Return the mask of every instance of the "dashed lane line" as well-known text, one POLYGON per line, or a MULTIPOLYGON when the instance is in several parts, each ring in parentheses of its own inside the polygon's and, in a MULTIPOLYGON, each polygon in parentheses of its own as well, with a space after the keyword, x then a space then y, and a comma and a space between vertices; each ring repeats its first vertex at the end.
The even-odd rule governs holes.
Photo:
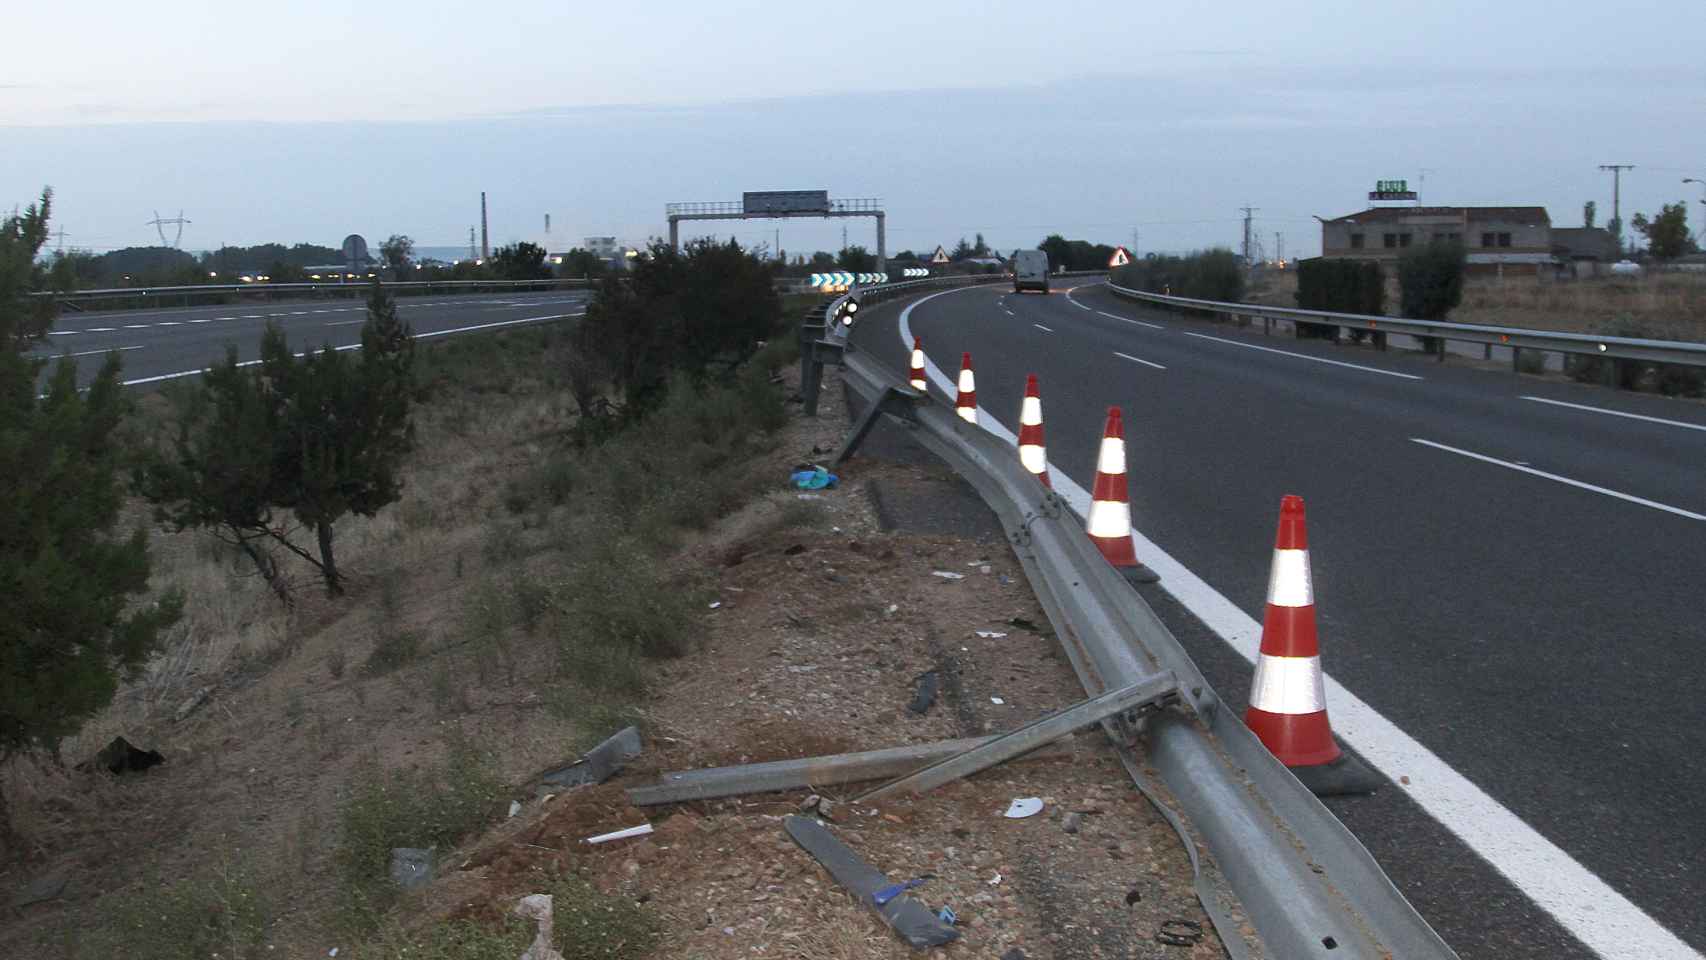
POLYGON ((1706 432, 1706 425, 1632 413, 1532 396, 1521 396, 1519 399, 1583 411, 1655 423, 1706 432))
POLYGON ((1160 370, 1166 370, 1166 366, 1120 352, 1115 351, 1113 355, 1160 370))
POLYGON ((1102 316, 1132 324, 1158 330, 1165 330, 1169 328, 1162 325, 1134 319, 1117 315, 1103 311, 1097 311, 1097 313, 1102 316))

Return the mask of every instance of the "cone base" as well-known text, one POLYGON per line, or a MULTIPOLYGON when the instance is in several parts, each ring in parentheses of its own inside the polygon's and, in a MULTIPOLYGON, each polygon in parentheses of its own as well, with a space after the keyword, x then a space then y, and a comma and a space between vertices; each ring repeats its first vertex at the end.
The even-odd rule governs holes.
POLYGON ((1338 759, 1325 764, 1289 768, 1295 777, 1317 797, 1360 795, 1373 793, 1385 783, 1385 779, 1353 754, 1343 752, 1338 759))
POLYGON ((1158 573, 1146 566, 1139 563, 1133 566, 1117 568, 1125 580, 1134 584, 1152 584, 1159 583, 1161 579, 1158 573))
POLYGON ((1292 768, 1314 766, 1330 763, 1342 757, 1342 752, 1334 740, 1326 711, 1306 714, 1277 714, 1251 707, 1246 711, 1245 724, 1281 763, 1292 768))
POLYGON ((1117 568, 1129 568, 1142 566, 1136 557, 1131 535, 1116 537, 1099 537, 1092 534, 1090 538, 1108 562, 1117 568))

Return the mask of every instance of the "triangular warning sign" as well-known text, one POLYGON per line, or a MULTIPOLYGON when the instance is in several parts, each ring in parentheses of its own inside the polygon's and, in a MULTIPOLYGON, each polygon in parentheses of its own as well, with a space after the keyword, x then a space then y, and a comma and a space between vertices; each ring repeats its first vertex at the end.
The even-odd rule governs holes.
POLYGON ((946 264, 951 262, 949 255, 941 245, 938 245, 929 262, 940 264, 946 264))
POLYGON ((1131 258, 1127 250, 1122 246, 1118 246, 1115 250, 1109 261, 1109 268, 1115 268, 1131 263, 1131 258))

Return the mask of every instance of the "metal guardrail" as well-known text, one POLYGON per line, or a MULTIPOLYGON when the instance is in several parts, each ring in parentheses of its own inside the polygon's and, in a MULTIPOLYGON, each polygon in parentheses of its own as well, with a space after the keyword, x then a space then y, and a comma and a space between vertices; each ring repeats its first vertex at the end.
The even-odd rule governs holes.
MULTIPOLYGON (((258 295, 264 297, 283 294, 365 295, 369 287, 368 280, 339 283, 327 281, 276 283, 201 284, 162 287, 108 288, 62 292, 45 291, 32 293, 31 297, 51 300, 64 306, 108 300, 171 300, 233 295, 258 295)), ((554 278, 528 281, 493 280, 441 280, 384 282, 385 289, 409 292, 501 290, 520 291, 589 287, 595 282, 587 278, 554 278)))
POLYGON ((1108 280, 1107 287, 1117 296, 1155 304, 1273 320, 1373 331, 1382 349, 1385 335, 1392 333, 1511 348, 1515 367, 1522 350, 1537 350, 1654 363, 1706 367, 1706 343, 1615 337, 1515 328, 1318 311, 1244 303, 1231 303, 1169 296, 1121 287, 1108 280))
MULTIPOLYGON (((838 352, 850 385, 883 410, 900 403, 919 440, 970 482, 997 515, 1087 694, 1094 696, 1170 671, 1183 688, 1177 705, 1146 714, 1138 725, 1148 764, 1171 791, 1172 800, 1214 856, 1269 957, 1326 958, 1455 960, 1456 955, 1410 905, 1363 846, 1266 748, 1221 701, 1187 652, 1148 605, 1101 556, 1066 503, 1026 472, 1008 442, 962 421, 948 407, 898 384, 905 382, 849 345, 838 352)), ((1132 779, 1184 837, 1195 866, 1196 847, 1170 806, 1155 797, 1141 763, 1124 747, 1135 729, 1128 723, 1104 723, 1132 779)), ((1213 884, 1199 873, 1196 890, 1232 957, 1249 955, 1241 934, 1220 903, 1213 884)), ((891 293, 873 288, 860 298, 891 293)))

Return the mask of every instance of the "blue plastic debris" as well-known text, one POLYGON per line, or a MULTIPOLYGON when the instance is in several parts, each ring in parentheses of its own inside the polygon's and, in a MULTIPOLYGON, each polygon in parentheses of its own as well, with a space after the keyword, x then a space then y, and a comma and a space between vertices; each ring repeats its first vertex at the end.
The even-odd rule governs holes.
POLYGON ((957 924, 957 915, 949 905, 944 905, 938 913, 938 918, 943 922, 951 926, 957 924))
POLYGON ((821 467, 798 470, 791 474, 790 480, 798 489, 813 490, 835 487, 838 482, 838 477, 821 467))
POLYGON ((881 906, 903 893, 924 883, 924 879, 913 879, 884 887, 872 893, 872 899, 875 905, 881 906))

